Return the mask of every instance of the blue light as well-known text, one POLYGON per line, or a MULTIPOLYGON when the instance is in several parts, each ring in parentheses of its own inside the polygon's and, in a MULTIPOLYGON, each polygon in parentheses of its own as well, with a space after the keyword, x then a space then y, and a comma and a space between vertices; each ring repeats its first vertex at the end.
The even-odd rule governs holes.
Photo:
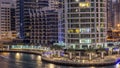
POLYGON ((119 64, 120 62, 120 58, 118 58, 115 63, 115 64, 119 64))
POLYGON ((117 48, 113 48, 113 51, 119 51, 119 49, 117 48))

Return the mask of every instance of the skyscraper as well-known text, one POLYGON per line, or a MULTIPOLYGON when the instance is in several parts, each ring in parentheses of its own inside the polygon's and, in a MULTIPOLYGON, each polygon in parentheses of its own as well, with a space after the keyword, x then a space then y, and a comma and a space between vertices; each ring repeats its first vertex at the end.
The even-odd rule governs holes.
POLYGON ((48 1, 46 0, 17 0, 16 15, 16 26, 17 24, 16 28, 18 32, 19 36, 20 40, 21 39, 26 43, 30 43, 32 41, 36 42, 34 43, 39 43, 40 41, 40 40, 39 36, 41 32, 39 31, 41 30, 40 27, 43 22, 44 22, 43 19, 44 21, 43 17, 40 17, 44 14, 41 12, 43 10, 41 9, 47 6, 48 6, 48 1))
POLYGON ((28 44, 41 45, 49 45, 55 43, 59 42, 58 41, 58 10, 59 4, 58 0, 55 0, 57 3, 57 5, 55 5, 56 3, 52 3, 55 2, 51 0, 50 1, 48 0, 17 0, 16 19, 17 17, 16 22, 16 26, 17 24, 16 28, 19 33, 17 34, 19 34, 19 38, 23 40, 24 42, 24 43, 28 44), (53 4, 52 5, 52 6, 49 5, 53 4))
POLYGON ((113 1, 112 0, 108 0, 107 5, 107 15, 108 19, 107 17, 108 21, 107 19, 108 24, 107 22, 108 26, 107 25, 108 28, 106 29, 111 30, 113 27, 114 29, 114 10, 113 1))
POLYGON ((0 40, 3 39, 1 40, 11 38, 13 37, 11 35, 12 31, 11 29, 16 27, 15 26, 11 26, 11 25, 15 25, 15 18, 11 17, 14 16, 15 17, 13 14, 15 13, 14 9, 15 11, 15 2, 11 0, 0 0, 0 40))
POLYGON ((115 26, 116 28, 117 24, 120 24, 120 0, 115 0, 113 3, 113 8, 114 6, 113 10, 114 8, 114 26, 115 24, 114 28, 115 26))
POLYGON ((63 0, 63 18, 64 16, 63 21, 64 23, 62 24, 66 27, 64 28, 65 34, 64 32, 65 39, 64 41, 67 47, 70 47, 78 49, 87 48, 93 47, 94 48, 104 47, 106 42, 107 28, 107 8, 106 10, 107 6, 107 0, 63 0))

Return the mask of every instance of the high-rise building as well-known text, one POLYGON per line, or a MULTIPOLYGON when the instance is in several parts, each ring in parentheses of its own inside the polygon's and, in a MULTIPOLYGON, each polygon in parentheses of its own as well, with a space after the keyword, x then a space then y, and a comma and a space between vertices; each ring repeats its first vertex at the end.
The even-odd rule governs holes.
POLYGON ((13 28, 15 28, 15 14, 14 16, 15 10, 15 2, 11 0, 0 0, 0 40, 11 38, 12 38, 11 34, 12 36, 12 31, 16 29, 13 28), (12 26, 13 24, 14 26, 12 26))
POLYGON ((108 0, 107 7, 107 16, 108 17, 107 20, 108 18, 107 23, 108 24, 107 27, 108 30, 112 30, 114 27, 114 13, 113 0, 108 0))
MULTIPOLYGON (((39 31, 41 30, 40 27, 42 22, 44 22, 43 19, 44 21, 43 17, 40 17, 44 14, 41 12, 43 10, 41 9, 47 6, 48 6, 48 1, 46 0, 17 0, 16 15, 16 26, 17 24, 16 28, 19 33, 17 34, 19 34, 19 38, 21 39, 26 43, 31 43, 29 42, 34 41, 36 43, 40 42, 40 38, 39 37, 41 32, 39 31), (34 39, 35 38, 37 39, 34 39)), ((33 42, 32 44, 34 44, 33 42)))
POLYGON ((117 24, 120 24, 120 0, 115 0, 113 3, 114 15, 114 28, 115 26, 116 28, 117 24))
POLYGON ((60 9, 60 4, 61 0, 48 0, 49 4, 49 8, 52 10, 56 10, 60 9))
MULTIPOLYGON (((53 5, 55 4, 53 3, 48 4, 50 3, 48 1, 50 0, 17 0, 16 19, 17 17, 16 22, 16 26, 17 24, 16 28, 19 33, 17 34, 19 34, 19 38, 23 40, 25 42, 23 43, 38 45, 46 45, 56 43, 58 42, 58 11, 55 11, 59 8, 58 7, 59 6, 55 5, 57 7, 50 6, 48 5, 52 4, 53 5)), ((57 0, 54 2, 58 1, 59 0, 57 0)), ((55 1, 51 1, 53 2, 55 1)))
POLYGON ((65 38, 64 42, 66 45, 66 47, 71 47, 77 49, 92 48, 90 47, 94 48, 105 47, 106 45, 107 26, 107 0, 63 0, 63 26, 65 26, 64 30, 65 32, 63 36, 65 36, 65 38))
POLYGON ((41 37, 40 41, 41 39, 41 44, 45 45, 49 45, 47 44, 52 45, 53 43, 57 43, 58 41, 58 12, 57 12, 54 10, 46 10, 42 12, 44 12, 43 14, 43 18, 44 22, 41 24, 43 24, 41 28, 43 30, 39 31, 41 32, 40 38, 41 37))

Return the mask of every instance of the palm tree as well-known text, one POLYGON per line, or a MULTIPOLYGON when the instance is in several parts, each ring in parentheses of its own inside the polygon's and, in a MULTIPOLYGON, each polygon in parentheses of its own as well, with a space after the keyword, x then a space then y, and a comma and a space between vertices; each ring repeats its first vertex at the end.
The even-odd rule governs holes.
POLYGON ((55 53, 57 50, 57 56, 60 57, 60 53, 62 49, 62 47, 58 45, 54 45, 50 47, 52 51, 53 50, 55 53))
POLYGON ((106 52, 105 48, 100 48, 97 50, 101 53, 101 57, 103 60, 104 56, 105 51, 106 52))
POLYGON ((72 59, 73 57, 73 53, 75 53, 75 49, 71 48, 70 48, 68 49, 67 50, 67 51, 69 55, 69 59, 72 59))
POLYGON ((53 51, 53 49, 56 50, 62 50, 62 47, 58 45, 54 45, 50 47, 53 51))
POLYGON ((90 48, 86 50, 89 55, 89 59, 91 62, 92 58, 92 54, 95 53, 95 49, 90 48))

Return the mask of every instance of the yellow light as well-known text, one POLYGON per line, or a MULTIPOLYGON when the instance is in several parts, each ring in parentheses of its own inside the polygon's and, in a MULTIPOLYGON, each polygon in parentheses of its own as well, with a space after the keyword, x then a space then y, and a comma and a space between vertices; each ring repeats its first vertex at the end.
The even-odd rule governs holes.
POLYGON ((41 56, 37 56, 37 60, 41 61, 39 60, 41 60, 41 56))
POLYGON ((117 24, 117 27, 120 27, 120 24, 117 24))
POLYGON ((49 68, 55 68, 54 64, 49 64, 49 68))
POLYGON ((10 54, 6 52, 3 52, 4 57, 5 56, 8 56, 10 54))
POLYGON ((20 56, 20 54, 18 53, 16 53, 16 58, 19 58, 20 56))
POLYGON ((16 61, 19 61, 21 57, 20 53, 16 53, 15 55, 16 61))
POLYGON ((85 60, 82 60, 83 63, 85 63, 85 60))
POLYGON ((37 64, 40 64, 41 62, 41 56, 37 56, 36 60, 37 64))
POLYGON ((78 29, 76 29, 76 33, 80 33, 80 30, 78 29))
POLYGON ((73 29, 69 29, 68 32, 69 33, 73 33, 73 29))
POLYGON ((90 7, 90 3, 88 2, 80 2, 79 5, 81 8, 86 8, 90 7))

